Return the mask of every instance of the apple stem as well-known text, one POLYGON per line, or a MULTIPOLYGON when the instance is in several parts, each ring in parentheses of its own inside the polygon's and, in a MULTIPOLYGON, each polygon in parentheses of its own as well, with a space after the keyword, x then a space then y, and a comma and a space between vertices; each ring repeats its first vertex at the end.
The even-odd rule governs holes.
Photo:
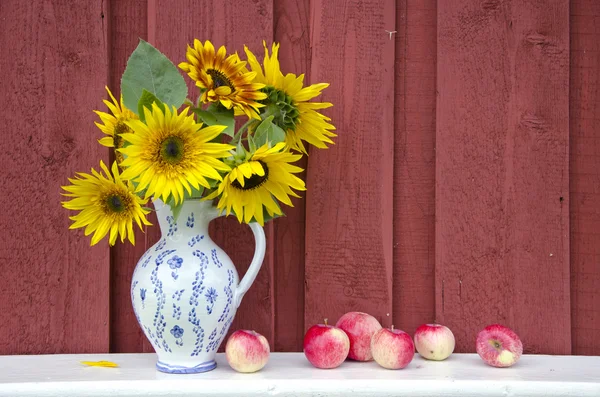
POLYGON ((327 327, 328 323, 328 319, 326 318, 324 318, 324 323, 327 327))

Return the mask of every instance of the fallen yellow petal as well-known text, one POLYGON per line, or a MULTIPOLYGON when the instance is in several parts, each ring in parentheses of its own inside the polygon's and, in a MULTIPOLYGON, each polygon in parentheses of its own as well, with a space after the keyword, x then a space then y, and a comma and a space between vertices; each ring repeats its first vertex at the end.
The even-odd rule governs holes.
POLYGON ((108 361, 81 361, 81 364, 89 366, 100 367, 104 367, 113 368, 118 367, 118 364, 108 361))

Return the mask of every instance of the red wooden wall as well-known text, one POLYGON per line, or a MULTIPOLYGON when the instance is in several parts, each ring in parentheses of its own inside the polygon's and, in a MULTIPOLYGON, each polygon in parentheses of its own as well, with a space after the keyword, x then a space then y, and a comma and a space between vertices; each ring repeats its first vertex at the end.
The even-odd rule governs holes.
MULTIPOLYGON (((286 215, 267 225, 268 253, 259 276, 242 303, 231 329, 251 328, 267 336, 274 351, 300 351, 304 330, 324 317, 335 319, 351 309, 370 312, 386 326, 393 324, 411 333, 422 323, 436 321, 449 325, 457 337, 457 351, 473 351, 476 332, 488 323, 501 322, 514 328, 524 340, 526 353, 600 354, 600 104, 600 4, 594 0, 231 0, 52 0, 33 2, 2 0, 0 4, 0 133, 6 145, 0 169, 3 185, 0 242, 1 273, 0 284, 0 354, 152 351, 135 321, 129 300, 129 284, 136 261, 158 238, 158 228, 150 228, 134 248, 126 245, 89 247, 83 233, 68 231, 68 214, 60 206, 60 185, 77 170, 87 170, 110 154, 95 142, 99 135, 92 110, 101 108, 105 84, 118 93, 120 76, 139 38, 147 39, 176 62, 183 60, 186 44, 199 37, 241 52, 244 43, 260 53, 262 40, 281 42, 282 70, 306 74, 309 82, 331 82, 323 97, 336 105, 327 112, 339 131, 335 146, 325 151, 313 151, 304 163, 308 191, 286 215)), ((253 251, 251 233, 233 219, 220 219, 211 231, 244 273, 253 251)))

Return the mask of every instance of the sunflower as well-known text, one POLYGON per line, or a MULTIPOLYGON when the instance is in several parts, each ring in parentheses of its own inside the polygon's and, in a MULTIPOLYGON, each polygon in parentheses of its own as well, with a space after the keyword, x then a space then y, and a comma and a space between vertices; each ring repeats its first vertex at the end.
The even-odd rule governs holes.
POLYGON ((176 109, 165 107, 164 111, 154 103, 151 110, 144 108, 146 124, 134 119, 126 124, 135 132, 123 134, 123 139, 131 144, 119 150, 127 156, 122 165, 126 168, 122 176, 137 183, 136 193, 146 189, 145 198, 153 196, 166 202, 172 194, 176 205, 184 200, 184 188, 191 195, 191 187, 198 190, 202 187, 209 188, 211 183, 206 179, 223 180, 218 171, 229 171, 231 168, 218 159, 230 156, 229 150, 234 146, 218 143, 209 143, 227 127, 218 125, 202 128, 202 124, 196 123, 193 115, 188 115, 188 107, 178 114, 176 109))
POLYGON ((242 111, 249 117, 259 119, 257 108, 264 106, 257 101, 266 99, 266 94, 259 91, 265 85, 253 82, 257 73, 249 72, 245 67, 247 62, 241 61, 237 53, 227 56, 225 47, 221 46, 216 53, 213 44, 207 40, 204 44, 195 38, 193 48, 188 45, 186 57, 189 62, 183 62, 178 65, 183 71, 187 72, 190 77, 202 91, 201 102, 205 103, 212 102, 219 102, 228 109, 234 107, 242 111))
POLYGON ((301 158, 301 154, 293 154, 285 149, 285 143, 281 142, 270 149, 267 143, 253 153, 246 155, 247 159, 230 171, 219 185, 217 190, 206 198, 211 199, 221 196, 216 208, 222 211, 226 210, 227 216, 233 210, 239 222, 249 223, 254 218, 260 225, 264 225, 263 205, 270 216, 283 215, 274 198, 289 206, 293 206, 289 196, 300 197, 291 189, 300 190, 305 190, 305 185, 303 181, 293 174, 304 170, 291 164, 301 158))
MULTIPOLYGON (((107 147, 112 147, 117 149, 123 147, 123 141, 121 135, 132 131, 125 122, 130 120, 137 120, 138 116, 124 106, 122 94, 118 103, 116 99, 111 92, 108 87, 104 87, 113 101, 103 100, 104 104, 108 107, 112 114, 99 111, 94 111, 100 118, 103 123, 94 122, 99 129, 107 135, 99 140, 100 144, 107 147)), ((119 165, 123 160, 123 155, 115 150, 116 158, 119 165)))
POLYGON ((135 240, 133 228, 134 219, 141 230, 143 225, 152 225, 147 221, 146 216, 150 211, 141 206, 147 202, 133 193, 133 186, 120 177, 117 162, 112 164, 112 176, 105 164, 101 160, 100 165, 104 175, 92 169, 92 175, 85 173, 80 173, 73 179, 69 178, 71 185, 61 187, 69 193, 62 193, 65 196, 74 198, 69 201, 61 203, 66 209, 81 211, 76 215, 69 218, 75 222, 70 226, 70 229, 85 227, 85 235, 87 236, 94 232, 90 245, 95 245, 110 232, 109 244, 114 245, 118 234, 123 242, 126 236, 131 243, 135 245, 135 240))
POLYGON ((251 70, 256 73, 255 82, 264 84, 266 87, 262 90, 267 94, 267 98, 261 102, 266 106, 264 112, 275 116, 273 122, 286 131, 286 142, 289 148, 306 153, 306 149, 302 141, 305 141, 319 148, 326 148, 328 144, 333 144, 332 138, 338 135, 332 132, 336 128, 329 123, 330 119, 316 110, 332 107, 332 103, 322 102, 307 102, 320 95, 323 89, 327 88, 330 84, 322 83, 303 87, 304 74, 297 76, 291 73, 283 75, 280 69, 278 58, 279 44, 273 43, 270 57, 267 45, 263 42, 265 51, 264 62, 264 72, 255 55, 245 46, 245 50, 251 70))

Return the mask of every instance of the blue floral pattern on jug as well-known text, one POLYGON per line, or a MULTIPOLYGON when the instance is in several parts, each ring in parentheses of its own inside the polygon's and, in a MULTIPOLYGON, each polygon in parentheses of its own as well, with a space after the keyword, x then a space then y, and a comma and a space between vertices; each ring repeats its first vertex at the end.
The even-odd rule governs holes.
POLYGON ((144 260, 141 266, 144 268, 149 264, 152 258, 152 255, 150 255, 145 259, 144 260))
POLYGON ((218 258, 216 249, 212 249, 211 251, 211 255, 213 263, 219 268, 221 268, 223 265, 219 259, 218 258))
POLYGON ((218 296, 218 294, 215 288, 211 287, 207 290, 205 296, 208 302, 207 306, 206 306, 208 315, 209 314, 213 314, 212 313, 213 308, 218 296))
POLYGON ((158 347, 160 346, 160 342, 150 327, 145 325, 144 327, 145 331, 149 338, 153 343, 154 346, 158 347))
POLYGON ((186 290, 182 289, 173 293, 172 297, 173 301, 173 312, 172 317, 176 320, 180 320, 182 312, 181 305, 177 302, 180 302, 182 294, 186 290))
POLYGON ((182 267, 183 260, 182 258, 176 255, 175 254, 172 258, 167 261, 167 262, 172 270, 171 275, 175 281, 176 279, 177 281, 178 275, 177 270, 182 267))
POLYGON ((151 274, 151 282, 154 286, 154 294, 156 295, 157 303, 157 307, 153 322, 153 326, 155 327, 156 340, 161 342, 156 345, 155 348, 161 348, 167 352, 173 352, 164 337, 164 332, 167 324, 162 310, 165 306, 166 300, 166 294, 163 290, 163 283, 158 276, 158 271, 164 260, 167 256, 175 252, 176 250, 172 250, 167 250, 160 253, 155 260, 156 265, 151 274))
POLYGON ((176 320, 180 320, 182 312, 181 307, 182 306, 179 306, 174 303, 173 304, 173 310, 172 317, 176 320))
POLYGON ((217 338, 217 330, 218 326, 217 326, 210 335, 208 339, 209 339, 209 342, 206 347, 206 352, 213 351, 218 347, 217 342, 219 341, 217 338))
POLYGON ((203 347, 204 331, 200 324, 200 320, 197 316, 196 309, 195 307, 188 313, 188 321, 194 326, 192 330, 196 336, 195 346, 193 351, 191 352, 190 356, 198 356, 201 351, 202 351, 203 347))
POLYGON ((206 348, 206 352, 213 351, 217 349, 226 333, 233 319, 233 315, 230 315, 230 308, 232 303, 233 297, 233 292, 232 287, 234 279, 234 274, 232 270, 228 268, 228 284, 224 287, 224 291, 227 297, 226 303, 222 313, 218 320, 219 323, 224 322, 221 328, 218 339, 216 336, 220 325, 217 325, 212 332, 209 337, 209 342, 206 348))
POLYGON ((171 250, 167 250, 160 253, 157 257, 155 261, 155 263, 157 267, 162 264, 165 258, 175 252, 177 251, 173 249, 171 250))
MULTIPOLYGON (((134 280, 132 284, 131 293, 131 298, 134 311, 134 313, 138 322, 139 324, 140 322, 140 318, 135 307, 135 290, 139 282, 139 280, 134 280)), ((143 297, 141 298, 142 302, 142 309, 144 304, 144 299, 143 297)))
POLYGON ((233 320, 233 316, 231 316, 223 325, 219 334, 219 338, 212 340, 216 336, 217 330, 219 328, 218 324, 213 331, 213 332, 209 338, 211 341, 207 347, 205 352, 213 351, 217 349, 217 348, 220 344, 233 320))
POLYGON ((192 306, 197 307, 199 302, 198 300, 200 295, 204 292, 205 287, 203 283, 205 277, 205 273, 204 273, 207 268, 208 263, 208 259, 204 253, 198 250, 193 252, 193 256, 198 257, 200 260, 199 270, 195 274, 195 279, 192 283, 192 293, 190 297, 189 304, 192 306))
POLYGON ((195 213, 191 212, 187 219, 186 226, 190 228, 193 228, 194 226, 194 214, 195 213))
POLYGON ((204 235, 197 235, 193 237, 192 237, 188 243, 189 246, 192 247, 197 243, 204 239, 204 235))
POLYGON ((230 316, 228 320, 226 321, 221 329, 219 337, 219 341, 217 345, 218 347, 220 344, 223 340, 227 331, 229 328, 233 320, 233 316, 230 316))
POLYGON ((161 238, 157 244, 157 246, 155 248, 155 252, 161 251, 165 246, 166 244, 166 239, 162 238, 161 238))
POLYGON ((177 224, 175 221, 174 217, 169 215, 166 219, 169 225, 167 236, 173 236, 175 232, 177 232, 178 229, 177 224))
POLYGON ((227 320, 228 317, 230 312, 230 306, 232 302, 233 294, 232 288, 231 288, 233 284, 233 271, 230 269, 228 269, 228 283, 229 284, 224 287, 224 291, 227 297, 227 299, 225 307, 221 315, 218 320, 218 322, 222 322, 226 320, 227 320))
POLYGON ((179 290, 174 292, 172 296, 172 299, 176 300, 178 303, 181 299, 181 297, 185 289, 181 289, 179 290))
POLYGON ((185 330, 177 325, 175 325, 170 331, 170 332, 174 337, 176 340, 176 345, 181 346, 183 346, 183 342, 182 338, 185 330))

